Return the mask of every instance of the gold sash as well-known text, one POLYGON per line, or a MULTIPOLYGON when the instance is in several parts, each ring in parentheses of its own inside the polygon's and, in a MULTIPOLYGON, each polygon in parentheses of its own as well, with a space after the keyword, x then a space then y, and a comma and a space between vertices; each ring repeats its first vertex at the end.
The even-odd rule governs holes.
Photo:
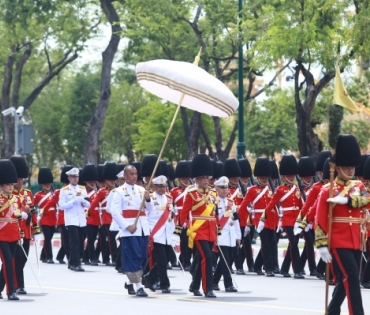
POLYGON ((0 213, 7 209, 9 207, 15 202, 16 198, 15 194, 14 196, 13 194, 12 198, 7 201, 4 205, 0 207, 0 213))
MULTIPOLYGON (((188 242, 188 244, 189 248, 193 248, 194 244, 194 240, 196 236, 197 233, 195 232, 208 220, 195 220, 193 224, 193 221, 187 231, 187 236, 189 237, 188 242)), ((202 212, 200 216, 205 217, 210 217, 213 211, 215 204, 212 203, 207 205, 206 209, 202 212)))

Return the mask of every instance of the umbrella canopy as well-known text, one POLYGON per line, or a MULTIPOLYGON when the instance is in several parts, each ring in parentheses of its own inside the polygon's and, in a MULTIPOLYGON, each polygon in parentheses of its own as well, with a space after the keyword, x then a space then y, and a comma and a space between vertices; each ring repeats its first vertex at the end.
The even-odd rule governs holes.
POLYGON ((238 109, 239 103, 237 99, 226 85, 216 78, 194 64, 186 62, 166 60, 151 60, 153 61, 141 62, 136 65, 136 71, 138 82, 144 89, 157 96, 178 105, 182 98, 181 106, 212 116, 227 117, 238 109))

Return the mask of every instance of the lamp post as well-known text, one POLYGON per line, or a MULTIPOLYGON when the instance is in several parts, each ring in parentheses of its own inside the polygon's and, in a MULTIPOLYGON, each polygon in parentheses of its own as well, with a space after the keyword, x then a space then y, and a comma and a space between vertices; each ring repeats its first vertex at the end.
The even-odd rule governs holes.
POLYGON ((243 45, 241 35, 242 10, 243 6, 242 0, 238 0, 238 11, 239 11, 238 15, 239 21, 238 20, 239 36, 238 59, 238 96, 239 100, 238 117, 238 133, 237 154, 237 158, 240 159, 245 157, 246 145, 244 141, 244 108, 243 77, 243 45))
POLYGON ((6 109, 1 112, 3 116, 5 116, 12 115, 14 118, 14 129, 15 149, 15 155, 19 154, 18 153, 19 146, 18 143, 18 132, 19 118, 23 115, 24 109, 24 107, 23 106, 19 106, 17 109, 13 106, 6 109))

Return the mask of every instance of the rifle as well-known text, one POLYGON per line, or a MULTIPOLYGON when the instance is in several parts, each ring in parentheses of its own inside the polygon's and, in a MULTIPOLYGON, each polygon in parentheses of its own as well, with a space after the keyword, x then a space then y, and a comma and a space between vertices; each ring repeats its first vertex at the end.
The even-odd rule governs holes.
POLYGON ((297 176, 299 175, 295 175, 297 181, 298 187, 304 202, 306 201, 306 194, 303 187, 299 177, 297 176))

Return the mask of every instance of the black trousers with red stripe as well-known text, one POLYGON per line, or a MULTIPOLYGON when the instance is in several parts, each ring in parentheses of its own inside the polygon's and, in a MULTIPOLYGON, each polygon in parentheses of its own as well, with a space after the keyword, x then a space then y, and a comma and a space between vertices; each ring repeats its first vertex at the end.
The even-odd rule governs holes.
POLYGON ((282 264, 281 271, 284 272, 288 273, 290 268, 290 264, 292 263, 292 266, 295 274, 299 273, 303 270, 301 270, 300 259, 300 255, 298 247, 299 237, 298 235, 294 235, 294 227, 292 226, 287 226, 289 227, 284 227, 286 233, 289 241, 289 243, 285 257, 282 264))
POLYGON ((200 286, 200 282, 202 281, 202 288, 205 293, 213 290, 213 285, 212 262, 212 253, 213 243, 205 240, 198 240, 194 241, 195 246, 194 249, 195 256, 199 256, 196 260, 197 262, 194 269, 192 286, 193 290, 199 290, 200 286))
POLYGON ((58 261, 62 261, 66 255, 68 261, 70 256, 69 239, 69 235, 65 225, 63 224, 64 225, 59 225, 60 229, 61 237, 61 246, 59 250, 56 258, 58 261))
POLYGON ((363 315, 364 313, 361 294, 359 278, 359 267, 361 256, 361 251, 350 249, 336 248, 331 250, 333 261, 333 267, 336 278, 336 285, 334 289, 331 301, 328 308, 328 315, 336 315, 341 313, 341 306, 345 298, 347 296, 349 313, 351 315, 363 315))
POLYGON ((260 233, 261 244, 261 248, 256 259, 255 264, 255 270, 261 270, 262 268, 262 263, 264 264, 266 271, 273 271, 274 269, 274 258, 273 254, 274 250, 277 246, 276 238, 276 234, 275 230, 266 228, 264 228, 260 233))
POLYGON ((161 289, 165 289, 170 287, 170 283, 167 272, 167 264, 173 252, 171 245, 167 245, 158 243, 153 243, 153 249, 152 254, 155 262, 154 266, 150 269, 149 274, 149 279, 152 284, 156 283, 159 278, 161 289))
POLYGON ((316 270, 316 265, 314 247, 314 242, 315 234, 314 236, 315 231, 311 229, 306 232, 307 231, 303 231, 303 235, 305 240, 305 243, 303 251, 300 258, 301 266, 303 272, 307 259, 308 263, 310 272, 312 272, 316 270))
POLYGON ((97 238, 99 226, 87 224, 86 229, 87 239, 88 239, 87 243, 87 247, 88 257, 90 260, 90 262, 94 262, 97 261, 95 250, 95 242, 97 238))
POLYGON ((221 250, 223 254, 223 258, 221 254, 213 277, 213 283, 217 286, 221 278, 221 274, 223 276, 225 289, 233 285, 231 276, 230 272, 228 268, 230 260, 230 256, 232 255, 232 249, 234 248, 227 246, 219 246, 219 250, 221 250))
POLYGON ((0 292, 2 292, 6 284, 6 291, 7 295, 11 294, 11 293, 15 292, 14 279, 14 270, 12 261, 14 257, 16 249, 17 242, 6 242, 0 241, 0 256, 2 263, 2 267, 0 273, 0 292))
POLYGON ((21 288, 25 288, 24 277, 24 275, 23 270, 26 264, 30 246, 30 240, 28 239, 23 239, 23 245, 18 245, 17 244, 14 258, 15 268, 15 279, 14 284, 16 288, 17 289, 21 288))
POLYGON ((43 247, 41 251, 41 260, 44 260, 53 259, 52 244, 52 240, 55 230, 55 226, 51 226, 41 225, 42 230, 44 237, 44 243, 43 247))

